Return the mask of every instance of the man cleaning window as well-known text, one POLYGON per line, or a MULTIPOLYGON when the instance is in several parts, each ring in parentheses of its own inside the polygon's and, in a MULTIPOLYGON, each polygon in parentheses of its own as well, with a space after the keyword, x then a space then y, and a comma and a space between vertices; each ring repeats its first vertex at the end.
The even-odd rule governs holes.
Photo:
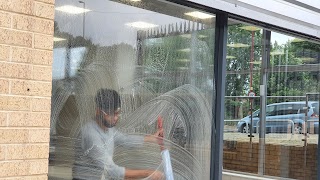
POLYGON ((96 109, 95 117, 81 128, 79 139, 80 144, 76 144, 75 153, 76 151, 76 158, 73 170, 73 180, 118 179, 136 179, 148 177, 153 180, 164 179, 162 172, 156 170, 144 169, 130 169, 119 166, 113 162, 114 147, 120 144, 129 147, 133 147, 141 145, 145 142, 157 143, 161 142, 163 131, 163 129, 158 129, 154 135, 138 136, 140 135, 129 135, 121 133, 114 127, 117 123, 119 119, 121 103, 119 94, 115 90, 107 89, 99 89, 95 97, 96 109))

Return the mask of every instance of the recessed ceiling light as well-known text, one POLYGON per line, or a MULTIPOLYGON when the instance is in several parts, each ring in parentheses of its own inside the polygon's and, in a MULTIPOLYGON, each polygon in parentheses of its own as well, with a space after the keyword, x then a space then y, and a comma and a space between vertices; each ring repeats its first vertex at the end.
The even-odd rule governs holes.
POLYGON ((248 63, 255 64, 261 64, 261 61, 253 61, 251 62, 248 63))
POLYGON ((126 23, 125 25, 136 28, 146 29, 147 28, 153 28, 158 26, 158 25, 145 22, 141 21, 136 21, 138 22, 126 23))
POLYGON ((198 37, 201 38, 207 38, 209 36, 203 35, 200 34, 198 37))
MULTIPOLYGON (((191 39, 191 36, 193 35, 189 34, 183 34, 179 36, 186 38, 191 39)), ((202 34, 196 36, 199 38, 206 38, 209 36, 204 35, 200 35, 202 34)))
POLYGON ((179 36, 190 39, 191 38, 191 34, 183 34, 179 36))
POLYGON ((276 50, 272 52, 270 52, 270 55, 281 55, 285 54, 283 50, 276 50))
POLYGON ((192 50, 189 48, 184 48, 186 49, 180 49, 176 51, 185 52, 190 52, 192 50))
POLYGON ((227 54, 226 59, 235 59, 237 57, 233 56, 228 56, 227 54))
POLYGON ((56 10, 71 14, 76 14, 85 13, 90 11, 92 10, 76 7, 77 6, 66 5, 64 6, 63 6, 55 8, 56 10))
POLYGON ((260 28, 253 26, 243 26, 239 28, 242 29, 250 31, 255 31, 262 30, 260 28))
POLYGON ((291 41, 294 42, 304 42, 305 40, 297 38, 295 38, 291 41))
POLYGON ((185 63, 190 62, 190 59, 177 59, 177 61, 185 63))
POLYGON ((301 61, 306 63, 311 62, 313 62, 317 60, 316 58, 306 57, 298 57, 300 58, 295 58, 293 59, 301 60, 301 61))
POLYGON ((190 68, 186 67, 177 67, 178 70, 188 70, 190 68))
POLYGON ((65 41, 67 39, 55 37, 52 39, 56 42, 61 41, 65 41))
POLYGON ((197 11, 193 11, 195 12, 189 12, 184 14, 186 15, 201 19, 206 19, 216 17, 213 15, 197 11))
POLYGON ((251 45, 239 43, 233 43, 231 44, 226 45, 229 47, 238 48, 248 47, 251 45))

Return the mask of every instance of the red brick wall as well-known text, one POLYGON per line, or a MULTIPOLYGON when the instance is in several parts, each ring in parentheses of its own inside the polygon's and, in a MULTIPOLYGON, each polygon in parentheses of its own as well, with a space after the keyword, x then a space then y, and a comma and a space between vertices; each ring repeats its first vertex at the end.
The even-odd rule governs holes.
MULTIPOLYGON (((280 177, 285 177, 290 178, 307 180, 308 179, 316 179, 317 169, 317 144, 309 144, 306 149, 306 166, 304 161, 305 157, 305 148, 301 146, 293 146, 283 145, 267 144, 265 147, 265 175, 280 177)), ((225 147, 223 158, 223 169, 246 172, 257 174, 258 172, 258 154, 259 148, 258 143, 253 143, 251 147, 250 142, 233 142, 233 147, 231 148, 225 147)))

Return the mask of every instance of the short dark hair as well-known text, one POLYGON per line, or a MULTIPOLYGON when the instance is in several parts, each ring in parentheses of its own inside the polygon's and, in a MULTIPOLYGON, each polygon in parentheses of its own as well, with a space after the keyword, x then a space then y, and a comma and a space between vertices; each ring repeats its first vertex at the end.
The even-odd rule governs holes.
POLYGON ((121 107, 121 100, 119 95, 117 92, 117 91, 110 89, 99 89, 97 92, 95 99, 96 104, 97 108, 101 109, 102 110, 106 113, 111 114, 109 113, 114 113, 117 109, 121 107))

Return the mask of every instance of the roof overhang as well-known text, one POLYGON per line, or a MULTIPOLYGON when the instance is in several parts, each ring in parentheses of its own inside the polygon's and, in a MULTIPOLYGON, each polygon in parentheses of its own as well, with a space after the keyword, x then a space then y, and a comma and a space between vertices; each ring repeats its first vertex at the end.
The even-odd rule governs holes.
POLYGON ((308 0, 269 0, 265 1, 261 0, 189 0, 189 1, 207 6, 227 12, 237 15, 255 20, 300 33, 320 39, 320 1, 308 0))

